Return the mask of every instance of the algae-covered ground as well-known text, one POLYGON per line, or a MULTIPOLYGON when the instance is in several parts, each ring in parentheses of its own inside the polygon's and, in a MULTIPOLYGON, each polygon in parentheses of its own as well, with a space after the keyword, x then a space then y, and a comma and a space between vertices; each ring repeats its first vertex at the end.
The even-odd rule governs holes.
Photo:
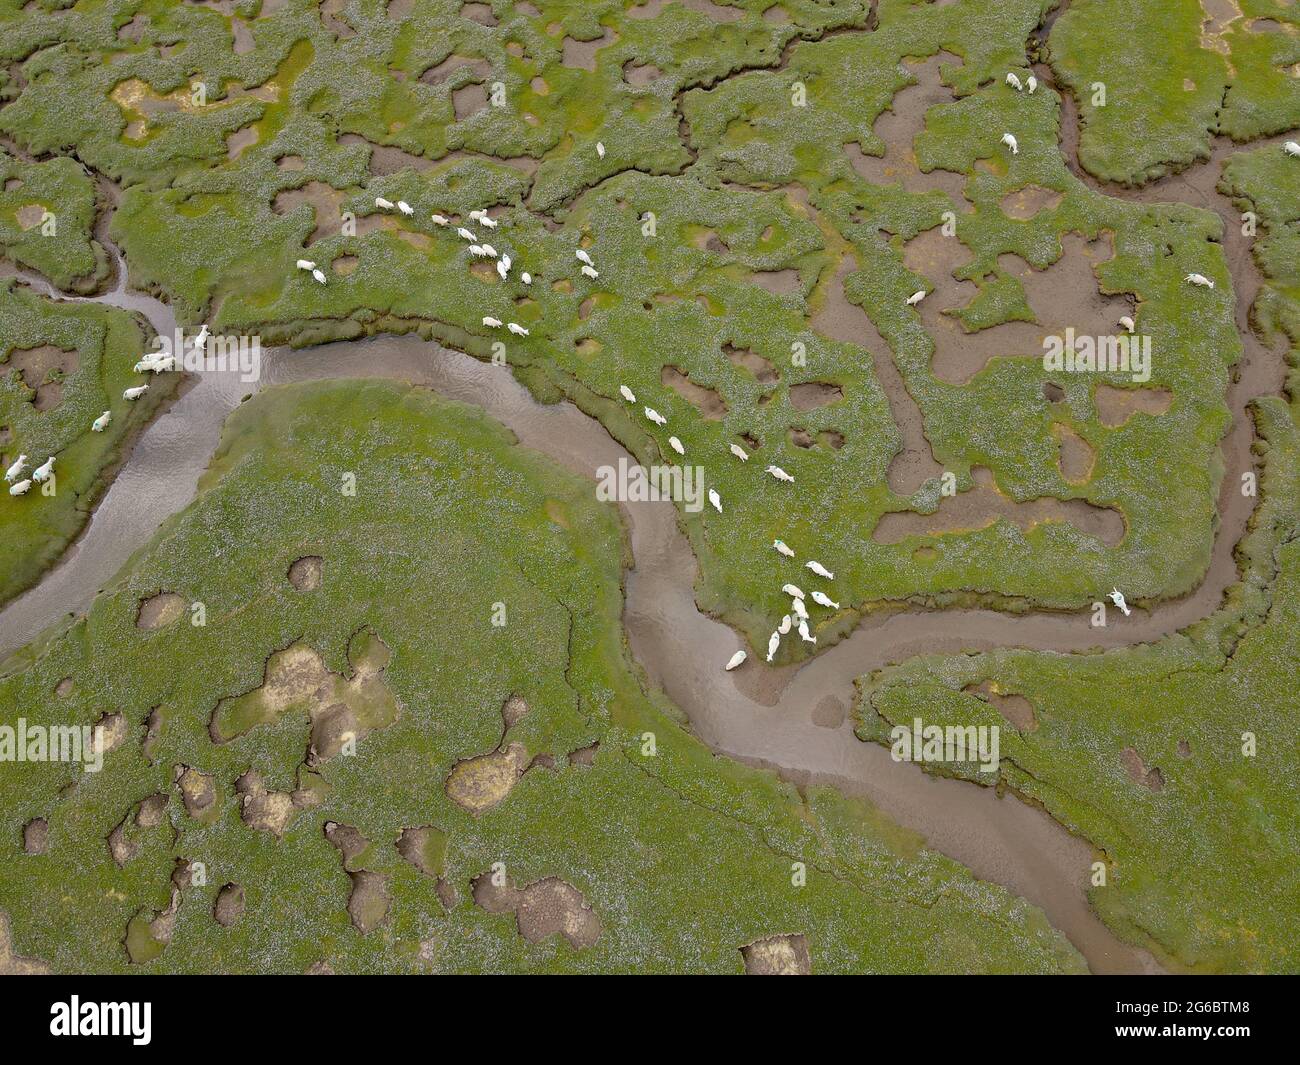
POLYGON ((581 479, 555 471, 483 416, 402 384, 345 382, 271 389, 234 414, 198 501, 166 526, 81 622, 8 666, 0 684, 4 723, 104 724, 108 749, 99 773, 45 763, 7 765, 0 777, 0 909, 9 914, 16 952, 64 971, 543 971, 744 971, 741 948, 771 937, 793 937, 814 971, 1072 971, 1082 962, 1037 910, 918 845, 920 840, 833 792, 798 793, 769 775, 712 757, 635 678, 620 634, 622 529, 581 479))
POLYGON ((1216 613, 1188 630, 1156 643, 1091 655, 1060 655, 1007 650, 978 655, 920 657, 861 680, 861 735, 887 741, 890 726, 920 715, 933 724, 1002 724, 1002 782, 1034 800, 1105 853, 1107 880, 1089 893, 1101 917, 1129 939, 1147 944, 1172 963, 1203 971, 1300 972, 1295 922, 1300 890, 1294 871, 1300 856, 1294 827, 1300 814, 1295 768, 1300 640, 1300 394, 1294 354, 1300 337, 1300 293, 1294 220, 1300 217, 1300 184, 1286 174, 1291 160, 1274 147, 1235 156, 1224 171, 1220 187, 1260 219, 1255 255, 1269 282, 1255 305, 1257 322, 1291 350, 1290 398, 1263 398, 1254 404, 1261 459, 1260 502, 1237 553, 1240 578, 1216 613), (1019 727, 1002 719, 1010 699, 1019 727))

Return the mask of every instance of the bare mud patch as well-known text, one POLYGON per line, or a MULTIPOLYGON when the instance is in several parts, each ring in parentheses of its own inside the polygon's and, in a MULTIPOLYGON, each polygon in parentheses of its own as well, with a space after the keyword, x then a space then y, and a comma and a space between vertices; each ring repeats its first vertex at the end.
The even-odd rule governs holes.
POLYGON ((1159 792, 1163 790, 1165 782, 1161 770, 1157 767, 1148 768, 1142 756, 1133 747, 1125 747, 1121 753, 1121 762, 1130 779, 1154 792, 1159 792))
POLYGON ((769 385, 779 382, 780 375, 773 363, 769 360, 751 350, 738 348, 730 344, 724 344, 723 352, 731 363, 748 371, 760 384, 769 385))
POLYGON ((1008 217, 1019 220, 1027 220, 1035 218, 1041 211, 1055 209, 1063 200, 1063 193, 1033 184, 1029 184, 1006 195, 1001 202, 1001 209, 1008 217))
POLYGON ((515 888, 507 881, 496 885, 492 874, 481 874, 472 881, 472 893, 475 904, 492 914, 514 913, 519 934, 529 943, 538 943, 551 936, 562 936, 575 949, 583 949, 594 944, 603 930, 600 918, 588 904, 580 891, 563 879, 553 876, 533 882, 521 890, 515 888))
POLYGON ((264 784, 260 773, 251 770, 239 776, 234 789, 240 797, 240 815, 244 823, 253 829, 270 833, 278 838, 282 838, 297 810, 293 797, 288 793, 268 791, 264 784))
POLYGON ((48 344, 26 349, 12 349, 6 364, 8 374, 16 374, 21 385, 34 394, 31 400, 36 410, 43 412, 55 409, 62 403, 63 380, 75 373, 79 365, 79 353, 48 344))
POLYGON ((318 555, 303 555, 303 558, 295 559, 289 568, 289 583, 299 592, 313 592, 321 586, 321 571, 326 561, 318 555))
POLYGON ((562 46, 562 66, 583 69, 593 73, 597 67, 597 52, 613 43, 617 38, 617 34, 609 27, 604 27, 602 37, 589 41, 580 41, 568 36, 564 38, 562 46))
POLYGON ((278 214, 284 215, 290 213, 303 204, 309 205, 313 210, 315 227, 305 243, 309 246, 322 239, 340 234, 342 225, 342 208, 343 194, 324 182, 310 181, 299 188, 282 191, 277 194, 273 202, 273 210, 278 214))
POLYGON ((774 295, 799 295, 802 289, 800 275, 798 270, 792 268, 788 269, 769 271, 756 271, 750 275, 750 281, 757 286, 774 295))
POLYGON ((7 913, 0 911, 0 975, 33 975, 48 974, 51 970, 48 964, 38 959, 20 956, 16 952, 10 919, 7 913))
POLYGON ((1004 718, 1020 732, 1032 732, 1039 727, 1033 705, 1026 697, 1016 694, 1003 694, 995 682, 986 680, 978 684, 967 686, 964 691, 995 707, 1004 718))
POLYGON ((721 394, 715 389, 692 382, 687 373, 677 366, 667 365, 661 369, 661 382, 672 389, 682 398, 695 407, 706 420, 722 420, 727 412, 726 404, 721 394))
POLYGON ((864 348, 871 356, 877 382, 885 395, 891 414, 902 439, 901 449, 891 462, 887 475, 888 483, 894 492, 905 497, 911 496, 925 481, 942 475, 943 469, 935 459, 925 433, 922 413, 908 390, 888 345, 864 310, 847 299, 844 287, 846 278, 857 269, 857 262, 852 253, 845 255, 832 276, 823 283, 814 300, 815 308, 811 324, 815 331, 834 340, 864 348))
POLYGON ((1067 426, 1061 423, 1054 423, 1052 429, 1059 445, 1058 467, 1064 480, 1075 485, 1084 484, 1091 478, 1097 455, 1090 445, 1067 426))
POLYGON ((214 902, 213 915, 216 922, 223 927, 231 927, 238 922, 244 912, 246 904, 244 889, 239 884, 227 883, 220 889, 214 902))
POLYGON ((177 766, 176 783, 181 793, 183 803, 188 815, 199 820, 208 820, 216 811, 216 789, 213 776, 188 766, 177 766))
POLYGON ((139 602, 135 624, 138 629, 147 630, 155 630, 169 626, 179 620, 186 610, 186 602, 179 594, 168 592, 161 592, 139 602))
POLYGON ((1126 529, 1122 515, 1116 510, 1099 507, 1084 500, 1062 500, 1046 496, 1026 502, 1016 502, 998 491, 991 471, 984 467, 976 467, 973 471, 974 486, 966 492, 943 498, 938 510, 927 516, 913 511, 890 512, 883 515, 872 534, 874 542, 893 545, 915 536, 936 536, 980 530, 1000 520, 1013 522, 1026 532, 1043 522, 1068 523, 1111 548, 1122 542, 1126 529))
POLYGON ((1094 393, 1094 401, 1100 422, 1108 427, 1114 428, 1121 426, 1137 412, 1155 416, 1162 415, 1168 411, 1172 402, 1172 395, 1168 390, 1148 388, 1117 388, 1105 383, 1098 383, 1094 393))
POLYGON ((979 293, 975 281, 954 279, 953 273, 970 253, 958 240, 945 237, 938 227, 917 236, 904 247, 905 267, 932 283, 934 290, 916 309, 935 346, 931 368, 938 379, 953 384, 966 384, 995 357, 1043 357, 1045 336, 1062 334, 1070 326, 1079 334, 1102 336, 1115 334, 1119 317, 1132 309, 1127 297, 1102 294, 1094 268, 1114 254, 1108 238, 1090 242, 1073 233, 1062 238, 1063 255, 1043 271, 1035 270, 1014 254, 1004 254, 997 259, 1000 270, 1019 281, 1035 321, 1009 321, 968 333, 957 314, 979 293))
POLYGON ((886 186, 900 183, 906 192, 916 194, 937 190, 946 193, 956 205, 963 205, 966 175, 938 169, 927 172, 920 171, 913 149, 915 139, 924 129, 925 114, 931 107, 955 101, 952 90, 940 82, 940 65, 961 65, 961 58, 947 51, 942 51, 923 61, 905 61, 904 68, 917 81, 896 93, 889 107, 875 121, 873 131, 885 146, 885 154, 881 156, 866 155, 855 141, 844 146, 851 165, 858 175, 873 185, 886 186))
POLYGON ((23 827, 22 836, 24 853, 31 855, 38 854, 45 854, 48 850, 48 842, 49 832, 47 819, 38 817, 27 822, 23 827))
POLYGON ((789 393, 790 403, 798 411, 805 412, 821 408, 843 400, 843 391, 840 386, 825 382, 806 382, 790 386, 789 393))
POLYGON ((449 798, 472 815, 477 816, 497 805, 507 797, 530 764, 528 754, 522 743, 512 743, 492 752, 460 761, 453 767, 446 780, 445 789, 449 798))
POLYGON ((762 938, 740 948, 746 975, 811 975, 811 959, 806 937, 802 934, 782 934, 762 938))

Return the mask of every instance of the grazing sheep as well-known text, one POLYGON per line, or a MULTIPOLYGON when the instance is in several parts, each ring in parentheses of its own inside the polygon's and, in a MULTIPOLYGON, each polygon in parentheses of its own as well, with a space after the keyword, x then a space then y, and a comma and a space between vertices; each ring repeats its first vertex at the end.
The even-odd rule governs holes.
POLYGON ((7 470, 4 476, 4 482, 12 482, 21 474, 28 464, 28 455, 24 453, 19 455, 17 459, 7 470))
POLYGON ((773 540, 773 547, 783 556, 792 558, 795 557, 795 552, 779 538, 773 540))
POLYGON ((766 467, 765 471, 778 481, 786 483, 793 483, 795 479, 782 468, 775 465, 770 465, 766 467))
POLYGON ((656 410, 648 406, 644 406, 644 411, 645 417, 656 425, 662 426, 667 424, 667 419, 656 410))
POLYGON ((148 391, 150 386, 146 384, 144 385, 127 388, 123 393, 123 398, 130 401, 133 401, 141 397, 144 393, 148 391))
POLYGON ((1008 132, 1002 135, 1001 142, 1008 147, 1013 155, 1018 155, 1018 142, 1015 136, 1008 132))
POLYGON ((708 489, 708 498, 710 503, 718 513, 722 513, 722 506, 720 497, 718 493, 715 489, 708 489))
POLYGON ((742 462, 747 462, 750 456, 739 445, 732 443, 729 449, 732 454, 742 462))
POLYGON ((822 592, 815 590, 811 593, 812 600, 822 606, 834 609, 839 609, 839 604, 833 601, 822 592))
POLYGON ((747 653, 743 650, 739 650, 729 659, 725 667, 725 671, 730 671, 740 666, 747 659, 747 653))
POLYGON ((620 393, 624 400, 630 403, 636 403, 636 396, 628 386, 624 385, 620 385, 619 388, 620 393))
POLYGON ((111 411, 106 410, 97 418, 92 423, 91 430, 94 432, 102 432, 106 430, 111 421, 111 411))
POLYGON ((805 563, 806 568, 810 570, 814 573, 827 579, 834 580, 834 574, 818 562, 813 559, 805 563))

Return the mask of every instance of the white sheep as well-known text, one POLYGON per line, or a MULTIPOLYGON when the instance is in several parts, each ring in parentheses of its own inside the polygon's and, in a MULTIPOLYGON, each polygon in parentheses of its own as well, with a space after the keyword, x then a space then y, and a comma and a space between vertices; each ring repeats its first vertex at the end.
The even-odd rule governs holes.
POLYGON ((316 282, 323 284, 327 284, 327 277, 321 269, 317 268, 312 271, 312 276, 316 282))
POLYGON ((624 400, 630 403, 636 403, 636 396, 629 387, 624 384, 619 386, 619 390, 621 395, 624 400))
POLYGON ((7 470, 4 476, 4 482, 12 482, 27 468, 28 462, 28 455, 24 453, 19 455, 17 459, 7 470))
POLYGON ((839 609, 839 604, 833 601, 822 592, 815 590, 811 593, 812 600, 822 606, 834 609, 839 609))
POLYGON ((376 208, 387 211, 391 211, 395 205, 390 201, 383 197, 376 197, 374 202, 376 208))
POLYGON ((750 456, 739 445, 732 443, 729 448, 731 454, 743 462, 747 462, 750 456))
POLYGON ((127 388, 123 393, 123 398, 130 401, 136 400, 149 390, 150 385, 143 385, 127 388))
POLYGON ((399 200, 396 205, 399 211, 406 216, 413 216, 414 212, 412 207, 405 200, 399 200))
POLYGON ((1023 90, 1023 84, 1017 75, 1013 72, 1008 72, 1005 79, 1006 83, 1015 89, 1015 91, 1019 92, 1023 90))
POLYGON ((482 225, 490 229, 496 229, 499 223, 483 212, 478 220, 482 225))
POLYGON ((1029 93, 1033 94, 1038 86, 1037 78, 1032 74, 1030 74, 1027 79, 1027 88, 1029 93))
POLYGON ((808 626, 807 619, 801 619, 798 627, 799 635, 804 642, 815 644, 817 643, 817 639, 811 635, 808 626))
POLYGON ((582 249, 575 249, 575 257, 581 262, 589 266, 594 267, 594 262, 586 251, 582 249))
POLYGON ((1129 616, 1131 611, 1126 602, 1124 595, 1116 587, 1109 593, 1109 597, 1116 607, 1120 609, 1125 616, 1129 616))
POLYGON ((606 154, 606 150, 603 142, 598 141, 596 145, 597 157, 603 160, 606 154))
POLYGON ((793 626, 793 620, 790 614, 785 614, 780 623, 777 630, 780 635, 787 635, 791 630, 793 626))
POLYGON ((1285 154, 1294 157, 1300 157, 1300 143, 1292 140, 1284 143, 1282 147, 1285 154))
POLYGON ((1199 273, 1190 273, 1184 277, 1184 281, 1197 286, 1211 289, 1215 289, 1215 283, 1210 279, 1199 273))
POLYGON ((799 587, 790 583, 782 584, 782 591, 786 594, 796 599, 803 600, 805 593, 799 587))
POLYGON ((438 213, 433 213, 431 216, 431 221, 435 224, 441 227, 447 227, 449 224, 449 219, 446 217, 438 213))
POLYGON ((457 228, 457 235, 463 239, 470 242, 476 242, 477 238, 471 231, 463 227, 457 228))
POLYGON ((817 561, 811 560, 805 563, 805 567, 814 573, 827 579, 834 580, 834 574, 817 561))
POLYGON ((730 671, 740 666, 747 659, 747 653, 743 650, 739 650, 729 659, 725 667, 725 671, 730 671))
POLYGON ((521 273, 521 281, 526 285, 532 285, 532 277, 530 273, 525 271, 521 273))
POLYGON ((792 558, 795 557, 795 552, 779 538, 773 540, 773 547, 783 556, 792 558))
POLYGON ((781 467, 774 465, 767 465, 765 471, 778 481, 786 483, 793 483, 795 479, 781 467))
POLYGON ((491 245, 485 243, 481 245, 484 251, 489 257, 496 258, 498 254, 497 250, 491 245))
POLYGON ((809 616, 803 599, 791 599, 791 613, 796 617, 800 619, 807 620, 809 616))
POLYGON ((507 323, 507 329, 513 334, 520 336, 527 336, 531 334, 526 327, 514 322, 507 323))
POLYGON ((193 341, 193 346, 195 350, 200 350, 204 348, 210 333, 208 326, 204 322, 199 332, 195 337, 193 341))
POLYGON ((298 259, 296 262, 297 269, 305 271, 310 271, 316 268, 316 262, 304 259, 303 259, 298 259))
POLYGON ((30 490, 32 483, 31 479, 27 479, 14 484, 10 488, 8 493, 12 496, 18 496, 26 494, 30 490))
POLYGON ((669 444, 676 453, 684 456, 685 452, 683 444, 677 436, 674 435, 669 437, 669 444))
POLYGON ((50 456, 45 463, 33 470, 31 479, 38 483, 43 483, 51 477, 55 460, 55 456, 50 456))
POLYGON ((648 406, 644 406, 644 413, 646 418, 658 426, 662 426, 667 424, 667 419, 656 410, 648 406))
POLYGON ((102 432, 106 430, 111 421, 111 411, 106 410, 97 418, 92 423, 91 430, 94 432, 102 432))
POLYGON ((509 270, 508 259, 502 259, 497 261, 496 268, 498 273, 502 281, 507 280, 509 270))
POLYGON ((722 513, 722 505, 720 497, 716 489, 708 489, 708 498, 710 503, 718 513, 722 513))
POLYGON ((768 645, 767 655, 766 659, 769 663, 773 661, 774 656, 780 645, 780 636, 778 632, 773 632, 769 638, 768 645))
POLYGON ((500 328, 504 325, 501 320, 491 316, 484 316, 482 319, 482 324, 487 327, 492 328, 500 328))
POLYGON ((909 306, 916 306, 925 298, 927 294, 926 290, 918 290, 906 299, 906 304, 909 306))
POLYGON ((1013 155, 1018 155, 1018 142, 1015 136, 1008 132, 1002 135, 1001 142, 1008 147, 1013 155))
POLYGON ((581 268, 581 273, 588 278, 594 280, 599 278, 599 274, 592 266, 583 265, 581 268))
POLYGON ((1135 331, 1135 321, 1131 316, 1125 315, 1120 318, 1118 324, 1128 332, 1131 333, 1135 331))

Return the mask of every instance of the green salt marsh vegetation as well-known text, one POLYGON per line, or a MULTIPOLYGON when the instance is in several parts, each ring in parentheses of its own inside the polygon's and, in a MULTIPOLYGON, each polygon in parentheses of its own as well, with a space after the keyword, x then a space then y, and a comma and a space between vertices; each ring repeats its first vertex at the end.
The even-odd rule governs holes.
POLYGON ((1242 142, 1300 127, 1300 16, 1293 5, 1279 0, 1154 0, 1073 0, 1052 29, 1047 51, 1055 74, 1076 98, 1082 122, 1079 163, 1099 179, 1137 185, 1209 157, 1212 139, 1220 133, 1242 142))
POLYGON ((918 716, 937 724, 999 724, 1003 729, 998 784, 1014 788, 1099 849, 1108 880, 1089 892, 1094 909, 1122 936, 1151 947, 1171 964, 1198 971, 1297 972, 1300 960, 1293 919, 1297 904, 1295 823, 1300 811, 1293 770, 1295 723, 1300 704, 1294 677, 1300 653, 1300 434, 1295 371, 1300 329, 1294 222, 1300 215, 1300 187, 1286 176, 1291 160, 1275 145, 1237 154, 1225 165, 1220 187, 1260 220, 1254 254, 1268 281, 1254 306, 1254 320, 1275 344, 1290 349, 1288 395, 1258 399, 1253 405, 1262 468, 1257 509, 1236 554, 1240 577, 1216 614, 1160 642, 1089 655, 1060 655, 1011 650, 963 656, 924 656, 860 679, 860 735, 887 743, 889 728, 918 716))
POLYGON ((166 524, 82 619, 10 659, 0 677, 2 723, 103 725, 108 740, 99 773, 60 763, 10 763, 0 779, 0 909, 9 915, 15 952, 63 971, 743 971, 747 944, 791 935, 814 971, 1079 971, 1082 960, 1037 910, 931 852, 873 809, 824 790, 797 791, 767 774, 718 759, 681 727, 675 709, 642 687, 623 643, 621 574, 626 547, 615 509, 596 503, 586 482, 553 468, 479 413, 402 384, 354 381, 270 388, 235 412, 196 502, 166 524))

